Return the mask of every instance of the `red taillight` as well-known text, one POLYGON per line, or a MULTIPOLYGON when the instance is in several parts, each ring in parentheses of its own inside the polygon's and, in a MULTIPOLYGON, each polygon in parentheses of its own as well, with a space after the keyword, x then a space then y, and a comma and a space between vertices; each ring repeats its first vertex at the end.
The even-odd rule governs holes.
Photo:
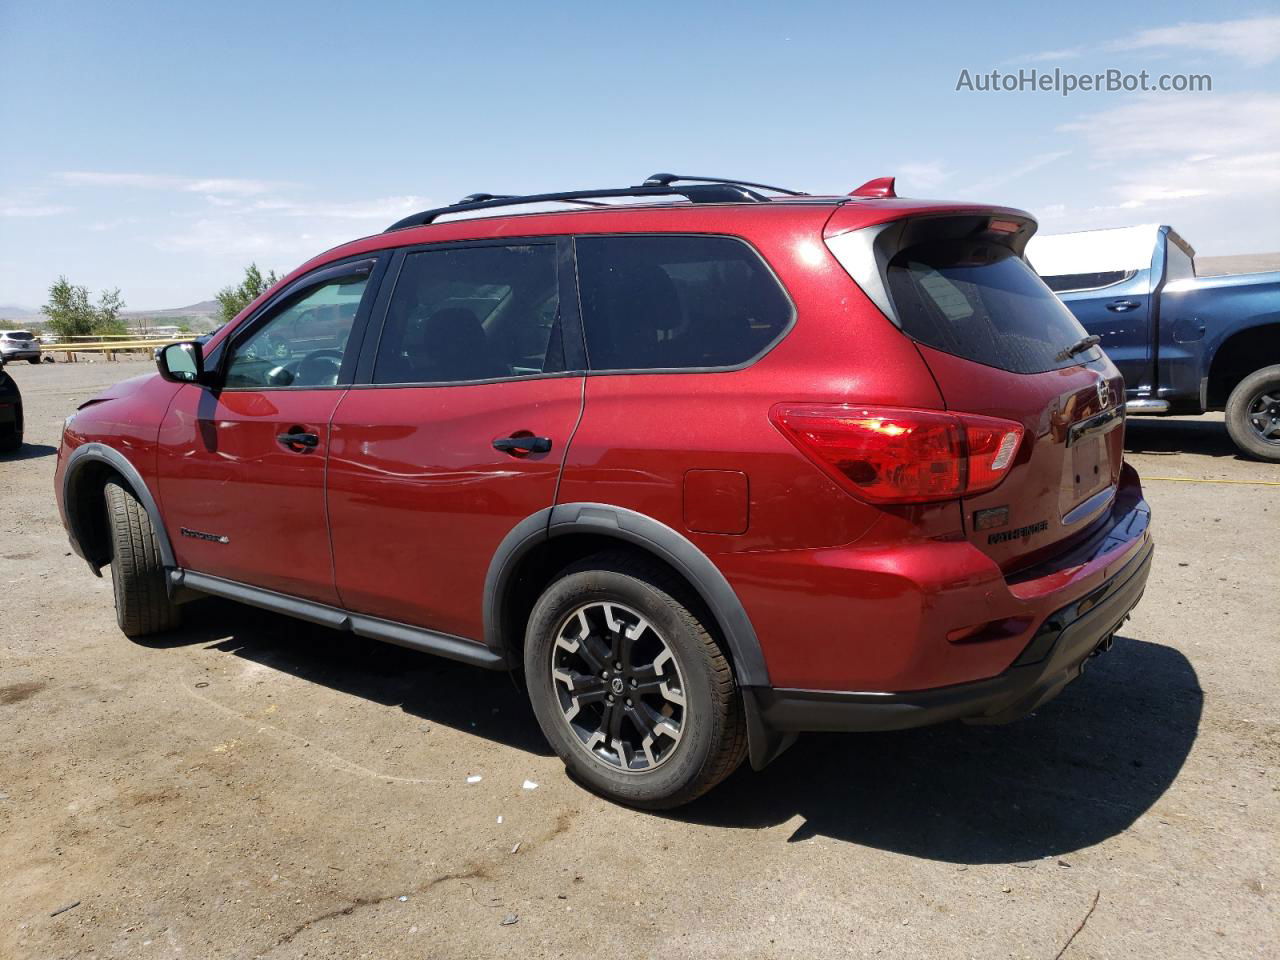
POLYGON ((848 491, 871 502, 900 503, 953 499, 990 490, 1000 483, 1012 464, 1024 431, 1017 422, 973 415, 924 410, 820 404, 778 404, 771 412, 771 420, 798 449, 848 491))

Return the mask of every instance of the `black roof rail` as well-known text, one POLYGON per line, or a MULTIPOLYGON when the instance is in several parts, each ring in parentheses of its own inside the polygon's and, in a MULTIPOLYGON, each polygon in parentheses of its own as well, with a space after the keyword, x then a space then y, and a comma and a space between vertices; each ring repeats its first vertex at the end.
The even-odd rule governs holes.
POLYGON ((473 193, 450 205, 415 213, 398 221, 387 228, 387 232, 429 224, 442 215, 507 206, 548 202, 582 203, 586 205, 599 206, 595 201, 603 198, 620 197, 680 196, 694 203, 721 203, 768 202, 770 198, 756 191, 762 189, 793 196, 804 196, 800 192, 766 185, 718 178, 690 177, 663 173, 648 177, 642 184, 629 187, 571 191, 526 195, 473 193), (673 186, 679 182, 692 182, 687 186, 673 186))
POLYGON ((810 196, 806 192, 765 184, 757 183, 741 180, 662 173, 657 173, 645 179, 645 185, 669 185, 675 182, 691 182, 734 185, 743 187, 763 189, 789 196, 810 196))

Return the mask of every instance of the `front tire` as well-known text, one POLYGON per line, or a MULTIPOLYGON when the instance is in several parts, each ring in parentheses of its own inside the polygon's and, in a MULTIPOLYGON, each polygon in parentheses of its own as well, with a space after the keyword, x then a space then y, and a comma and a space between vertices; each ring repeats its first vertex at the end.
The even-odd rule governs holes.
POLYGON ((691 606, 696 606, 683 582, 659 565, 629 554, 599 554, 567 569, 545 591, 532 611, 526 633, 524 660, 530 697, 541 728, 573 777, 594 791, 622 804, 649 809, 665 809, 682 805, 705 793, 735 770, 746 755, 746 729, 741 698, 727 657, 691 606))
POLYGON ((1240 381, 1230 394, 1226 407, 1225 416, 1227 430, 1239 450, 1247 456, 1269 462, 1280 462, 1280 365, 1273 365, 1256 371, 1240 381))
POLYGON ((111 572, 117 621, 122 633, 132 638, 174 629, 180 622, 180 609, 169 600, 157 536, 148 513, 130 489, 114 481, 108 481, 104 487, 112 542, 111 572))

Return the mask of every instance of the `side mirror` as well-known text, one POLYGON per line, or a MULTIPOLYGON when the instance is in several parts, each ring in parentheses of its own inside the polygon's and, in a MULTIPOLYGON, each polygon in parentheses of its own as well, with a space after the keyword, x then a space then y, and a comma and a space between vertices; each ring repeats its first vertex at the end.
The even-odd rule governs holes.
POLYGON ((162 378, 169 381, 179 383, 198 383, 204 380, 204 370, 201 346, 194 342, 181 342, 167 345, 156 352, 157 367, 162 378))

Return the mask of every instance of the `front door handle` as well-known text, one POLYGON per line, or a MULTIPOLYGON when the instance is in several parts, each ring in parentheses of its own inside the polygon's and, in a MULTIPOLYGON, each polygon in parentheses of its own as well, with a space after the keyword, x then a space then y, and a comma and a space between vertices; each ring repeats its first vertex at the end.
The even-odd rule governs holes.
POLYGON ((1106 309, 1116 312, 1127 312, 1137 308, 1141 305, 1138 302, 1130 300, 1117 300, 1106 304, 1106 309))
POLYGON ((292 430, 285 433, 278 434, 276 438, 279 443, 294 452, 303 452, 307 449, 316 448, 320 442, 317 434, 305 432, 300 430, 292 430))
POLYGON ((553 448, 551 438, 528 435, 521 435, 493 439, 492 446, 497 450, 518 455, 525 453, 547 453, 553 448))

